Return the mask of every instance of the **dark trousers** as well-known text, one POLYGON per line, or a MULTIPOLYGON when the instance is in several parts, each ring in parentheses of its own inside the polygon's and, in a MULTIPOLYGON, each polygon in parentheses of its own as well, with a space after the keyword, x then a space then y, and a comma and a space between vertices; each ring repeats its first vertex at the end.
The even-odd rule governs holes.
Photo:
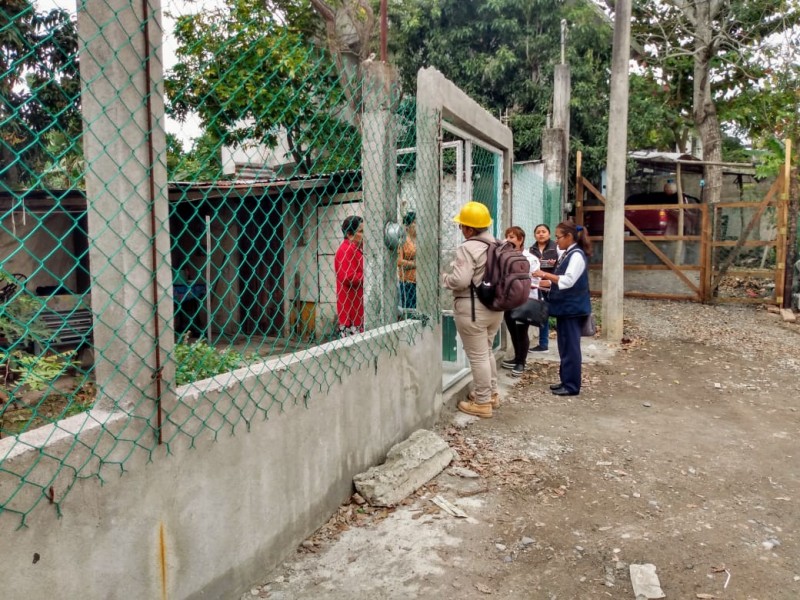
POLYGON ((504 318, 514 350, 514 362, 517 364, 525 365, 530 344, 528 333, 529 325, 524 323, 519 323, 509 318, 510 312, 505 312, 504 318))
POLYGON ((549 344, 549 318, 539 329, 539 338, 538 345, 543 348, 548 348, 549 344))
POLYGON ((556 320, 557 332, 557 341, 560 358, 560 380, 564 388, 571 393, 579 393, 581 386, 581 376, 582 362, 580 340, 581 327, 585 316, 557 316, 556 320))
POLYGON ((406 309, 416 309, 417 304, 416 289, 416 283, 399 282, 400 302, 400 307, 406 309))

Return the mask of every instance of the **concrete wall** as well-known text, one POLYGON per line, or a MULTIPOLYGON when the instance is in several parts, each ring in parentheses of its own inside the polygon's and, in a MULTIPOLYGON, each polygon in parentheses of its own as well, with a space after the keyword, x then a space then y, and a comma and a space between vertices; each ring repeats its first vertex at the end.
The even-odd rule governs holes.
MULTIPOLYGON (((36 479, 44 482, 60 456, 73 447, 69 460, 83 477, 98 468, 105 485, 95 477, 73 481, 65 470, 54 485, 56 501, 68 485, 74 485, 60 505, 61 516, 44 500, 26 518, 26 527, 18 530, 19 518, 6 512, 0 519, 0 533, 8 550, 0 564, 0 578, 8 598, 73 598, 105 600, 143 598, 234 598, 296 548, 297 544, 325 521, 351 493, 352 476, 383 460, 388 449, 418 428, 432 426, 441 407, 441 333, 408 321, 270 362, 257 369, 245 369, 176 390, 179 398, 169 420, 181 424, 180 431, 168 423, 164 437, 169 443, 150 453, 114 438, 133 440, 139 436, 127 415, 97 411, 63 420, 58 427, 41 428, 20 437, 0 440, 3 469, 22 473, 37 459, 36 479), (272 403, 265 420, 253 407, 279 388, 297 380, 309 382, 305 392, 297 384, 293 401, 272 403), (98 465, 98 454, 111 461, 129 453, 123 475, 115 464, 98 465), (202 420, 220 429, 215 441, 212 430, 200 427, 202 420), (54 460, 42 463, 39 447, 54 460), (247 425, 238 415, 254 412, 247 425), (405 341, 414 330, 417 335, 412 346, 405 341), (352 370, 339 381, 334 374, 352 370), (76 452, 73 431, 79 431, 76 452), (325 383, 311 388, 312 379, 325 383)), ((24 507, 42 488, 28 485, 11 503, 24 507)))

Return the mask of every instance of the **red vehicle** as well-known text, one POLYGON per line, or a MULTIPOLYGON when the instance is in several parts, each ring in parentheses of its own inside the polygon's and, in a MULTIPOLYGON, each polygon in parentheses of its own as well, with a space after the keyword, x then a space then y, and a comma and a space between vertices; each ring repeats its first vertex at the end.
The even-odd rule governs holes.
MULTIPOLYGON (((696 235, 700 233, 701 214, 699 210, 684 209, 684 210, 671 210, 667 208, 655 209, 636 209, 635 206, 678 204, 678 195, 661 192, 648 192, 630 195, 626 201, 625 217, 646 236, 679 235, 679 216, 682 211, 684 215, 684 235, 696 235)), ((604 211, 585 211, 584 216, 584 224, 589 231, 590 235, 602 236, 604 229, 604 211)), ((699 199, 684 193, 684 200, 687 205, 695 206, 701 203, 699 199)), ((626 225, 625 230, 631 231, 626 225)))

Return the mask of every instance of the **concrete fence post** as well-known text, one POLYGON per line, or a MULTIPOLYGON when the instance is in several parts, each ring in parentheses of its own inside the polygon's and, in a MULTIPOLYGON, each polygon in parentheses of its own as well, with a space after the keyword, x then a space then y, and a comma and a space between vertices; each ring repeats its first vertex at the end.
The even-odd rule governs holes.
POLYGON ((133 410, 150 417, 156 405, 139 401, 143 397, 157 401, 159 384, 156 364, 165 367, 165 358, 172 349, 172 279, 169 250, 168 207, 162 76, 160 1, 148 2, 149 15, 142 12, 142 5, 124 0, 109 0, 99 3, 79 4, 78 17, 82 87, 81 102, 85 124, 83 146, 87 169, 85 180, 87 204, 96 379, 99 383, 97 408, 133 410))
POLYGON ((379 62, 368 62, 363 65, 363 94, 364 110, 362 116, 362 164, 364 215, 364 244, 365 270, 364 279, 365 325, 367 329, 393 322, 397 317, 396 253, 388 249, 384 243, 384 229, 387 222, 396 222, 398 218, 397 199, 395 106, 398 93, 396 72, 392 66, 379 62))

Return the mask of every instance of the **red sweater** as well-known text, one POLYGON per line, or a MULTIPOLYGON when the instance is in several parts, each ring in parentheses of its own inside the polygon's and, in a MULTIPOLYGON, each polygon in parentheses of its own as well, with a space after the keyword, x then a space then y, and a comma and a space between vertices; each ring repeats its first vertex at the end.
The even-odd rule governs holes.
POLYGON ((340 326, 354 327, 363 327, 364 321, 363 289, 364 267, 363 252, 361 248, 349 240, 345 239, 340 246, 335 254, 334 265, 336 277, 336 288, 338 321, 340 326))

